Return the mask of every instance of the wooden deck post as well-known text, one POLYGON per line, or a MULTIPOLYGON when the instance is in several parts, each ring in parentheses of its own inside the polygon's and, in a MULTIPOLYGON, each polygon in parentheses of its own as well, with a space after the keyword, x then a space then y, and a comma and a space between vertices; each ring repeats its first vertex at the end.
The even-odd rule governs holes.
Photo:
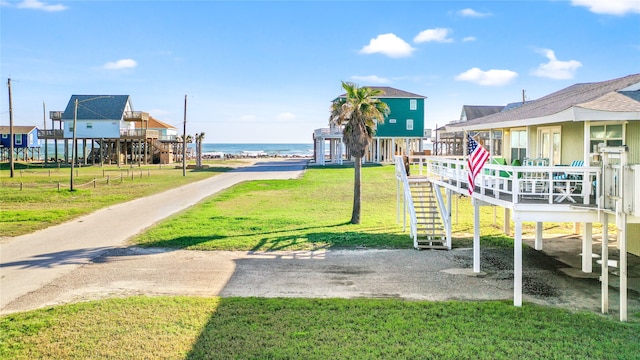
POLYGON ((602 238, 601 259, 602 263, 601 270, 601 306, 603 315, 608 313, 608 288, 609 284, 608 277, 608 216, 607 212, 603 212, 602 229, 602 238))
POLYGON ((592 223, 584 223, 584 233, 582 239, 582 271, 586 273, 592 273, 592 249, 593 245, 592 238, 592 223))
POLYGON ((522 238, 522 223, 519 219, 515 221, 514 252, 514 306, 522 307, 522 238))
POLYGON ((543 223, 541 222, 536 222, 535 236, 535 240, 534 245, 535 250, 542 250, 543 246, 543 223))
POLYGON ((474 209, 474 227, 473 250, 473 269, 474 273, 480 273, 480 206, 478 201, 474 198, 472 198, 472 201, 474 209))

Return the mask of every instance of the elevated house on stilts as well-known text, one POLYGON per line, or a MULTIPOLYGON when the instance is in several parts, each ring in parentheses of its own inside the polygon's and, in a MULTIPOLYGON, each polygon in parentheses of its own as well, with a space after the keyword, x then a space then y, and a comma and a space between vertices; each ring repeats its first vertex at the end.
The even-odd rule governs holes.
POLYGON ((38 138, 45 140, 54 140, 55 160, 62 156, 65 162, 75 161, 77 163, 89 164, 104 163, 122 165, 130 164, 169 163, 182 153, 181 149, 182 143, 177 138, 177 129, 151 118, 147 112, 135 111, 129 95, 72 95, 65 111, 51 111, 52 130, 38 130, 38 138), (75 159, 69 159, 69 143, 76 139, 76 143, 71 145, 75 147, 75 159), (65 154, 58 154, 58 142, 64 142, 65 154))
MULTIPOLYGON (((377 89, 383 92, 378 98, 389 106, 390 112, 382 124, 377 124, 375 135, 364 157, 364 161, 382 163, 392 163, 395 155, 406 155, 423 151, 423 139, 431 134, 425 134, 425 96, 419 95, 390 87, 368 86, 372 89, 377 89)), ((342 129, 335 127, 315 129, 313 136, 314 146, 314 159, 316 164, 325 165, 327 154, 329 162, 340 165, 344 159, 350 158, 343 148, 342 137, 342 129)), ((345 93, 337 98, 346 97, 345 93)))
POLYGON ((475 178, 473 191, 469 194, 468 156, 410 156, 410 161, 419 163, 418 169, 408 176, 402 159, 396 156, 396 173, 398 181, 399 199, 405 202, 415 247, 434 245, 451 249, 451 200, 453 193, 471 196, 474 210, 474 272, 480 272, 480 206, 503 207, 505 214, 505 230, 514 221, 514 306, 522 306, 522 222, 535 222, 535 249, 543 249, 543 222, 568 222, 582 225, 582 272, 593 272, 593 223, 602 224, 601 285, 602 313, 608 312, 609 268, 609 229, 616 230, 620 255, 619 265, 620 287, 620 320, 627 321, 627 257, 629 253, 640 256, 640 174, 640 73, 608 81, 577 84, 525 104, 471 120, 447 125, 445 131, 462 133, 478 139, 488 138, 491 157, 475 178), (421 208, 428 208, 427 215, 421 215, 421 208), (502 142, 492 141, 499 136, 502 142))

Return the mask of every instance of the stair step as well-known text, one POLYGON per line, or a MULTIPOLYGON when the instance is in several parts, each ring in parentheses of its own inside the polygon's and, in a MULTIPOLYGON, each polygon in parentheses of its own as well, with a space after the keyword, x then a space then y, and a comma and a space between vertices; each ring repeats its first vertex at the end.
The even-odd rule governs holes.
POLYGON ((418 245, 416 248, 419 250, 427 249, 442 250, 448 250, 448 247, 444 245, 418 245))

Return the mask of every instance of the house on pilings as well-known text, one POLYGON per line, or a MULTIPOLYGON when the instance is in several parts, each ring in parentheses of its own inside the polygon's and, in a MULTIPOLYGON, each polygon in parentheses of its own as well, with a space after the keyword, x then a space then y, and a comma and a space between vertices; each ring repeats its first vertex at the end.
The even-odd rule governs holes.
POLYGON ((131 164, 168 163, 173 159, 175 150, 181 152, 181 145, 175 134, 162 135, 168 127, 153 128, 157 123, 151 118, 147 112, 135 111, 129 95, 72 95, 64 111, 51 111, 52 130, 38 130, 39 139, 54 140, 55 157, 56 161, 63 155, 65 162, 75 161, 79 163, 88 164, 104 163, 122 165, 131 164), (70 145, 75 147, 75 159, 70 159, 69 150, 70 143, 75 139, 76 143, 70 145), (58 154, 58 142, 64 142, 64 154, 58 154))
MULTIPOLYGON (((474 272, 480 272, 480 206, 503 207, 505 214, 505 231, 513 219, 514 227, 514 305, 522 306, 522 222, 534 222, 536 231, 534 247, 540 251, 543 247, 543 222, 567 222, 582 225, 582 271, 590 274, 593 270, 593 223, 602 224, 601 280, 602 284, 602 312, 608 312, 609 240, 609 229, 615 230, 620 256, 618 267, 620 279, 620 320, 627 320, 627 256, 640 255, 640 171, 640 73, 620 78, 601 82, 576 84, 520 106, 471 120, 447 125, 444 131, 463 133, 465 155, 460 157, 414 157, 411 161, 419 161, 421 172, 405 176, 401 159, 396 157, 397 177, 408 190, 428 183, 435 198, 433 211, 438 213, 444 229, 442 236, 429 238, 430 242, 438 240, 447 247, 451 248, 451 198, 454 193, 471 196, 474 209, 474 272), (499 149, 487 147, 492 153, 488 162, 475 178, 474 188, 470 193, 466 148, 467 135, 477 139, 488 138, 491 145, 499 133, 499 149)), ((416 208, 408 207, 414 245, 420 245, 420 217, 416 208)), ((410 204, 417 202, 410 191, 405 191, 404 200, 410 204)))
MULTIPOLYGON (((412 153, 424 151, 423 144, 424 137, 430 137, 430 130, 425 134, 425 96, 420 95, 389 87, 368 86, 369 88, 383 91, 381 96, 376 97, 388 105, 390 110, 383 123, 377 124, 375 133, 364 158, 366 162, 391 163, 395 155, 407 155, 412 153)), ((325 152, 329 151, 329 160, 334 163, 341 163, 344 157, 349 158, 348 154, 344 154, 342 139, 342 128, 329 127, 331 128, 316 129, 313 134, 314 148, 314 159, 316 164, 325 165, 325 152)), ((347 94, 342 94, 337 98, 344 98, 347 94)))

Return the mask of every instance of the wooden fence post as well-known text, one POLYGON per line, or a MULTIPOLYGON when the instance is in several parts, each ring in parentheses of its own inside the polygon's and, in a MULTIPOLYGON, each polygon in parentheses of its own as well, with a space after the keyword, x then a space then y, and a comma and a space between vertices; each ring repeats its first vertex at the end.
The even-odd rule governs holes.
POLYGON ((93 186, 95 190, 96 187, 96 178, 94 177, 93 182, 93 186))
POLYGON ((108 186, 109 185, 110 177, 108 174, 106 178, 107 178, 106 182, 108 186))

